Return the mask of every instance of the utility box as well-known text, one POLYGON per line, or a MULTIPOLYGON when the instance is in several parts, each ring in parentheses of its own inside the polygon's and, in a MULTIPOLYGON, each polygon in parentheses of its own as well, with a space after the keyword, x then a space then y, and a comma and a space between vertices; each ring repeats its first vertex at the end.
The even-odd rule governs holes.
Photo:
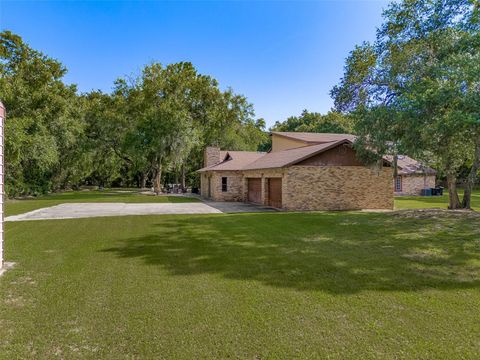
POLYGON ((432 189, 430 188, 425 188, 421 190, 421 196, 432 196, 432 189))
POLYGON ((3 254, 4 232, 4 123, 6 115, 6 109, 0 101, 0 271, 2 270, 4 263, 3 254))

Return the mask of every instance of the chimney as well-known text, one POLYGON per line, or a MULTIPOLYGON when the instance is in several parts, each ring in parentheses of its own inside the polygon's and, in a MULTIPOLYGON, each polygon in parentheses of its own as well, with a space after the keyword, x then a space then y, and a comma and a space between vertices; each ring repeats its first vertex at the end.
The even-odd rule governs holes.
POLYGON ((206 148, 204 152, 204 167, 208 167, 217 164, 221 161, 220 156, 220 148, 211 146, 206 148))

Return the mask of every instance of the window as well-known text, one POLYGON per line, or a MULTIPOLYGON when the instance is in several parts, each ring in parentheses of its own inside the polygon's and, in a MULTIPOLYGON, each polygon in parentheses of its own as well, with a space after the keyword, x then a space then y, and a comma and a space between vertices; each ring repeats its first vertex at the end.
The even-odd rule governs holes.
POLYGON ((401 176, 397 176, 395 180, 395 191, 397 192, 401 192, 402 190, 402 180, 401 176))
POLYGON ((226 192, 228 191, 227 178, 228 177, 222 177, 222 192, 226 192))

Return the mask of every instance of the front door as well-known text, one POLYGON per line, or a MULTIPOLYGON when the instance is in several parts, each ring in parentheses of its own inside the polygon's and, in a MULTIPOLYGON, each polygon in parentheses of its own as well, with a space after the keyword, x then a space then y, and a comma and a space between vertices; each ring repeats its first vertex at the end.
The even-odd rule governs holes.
POLYGON ((248 178, 248 202, 252 203, 261 204, 261 178, 248 178))

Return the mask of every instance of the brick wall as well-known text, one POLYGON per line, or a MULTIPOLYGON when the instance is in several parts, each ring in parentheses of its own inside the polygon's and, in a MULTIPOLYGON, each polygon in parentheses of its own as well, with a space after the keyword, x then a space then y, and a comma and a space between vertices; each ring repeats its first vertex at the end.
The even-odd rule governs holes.
POLYGON ((207 197, 208 185, 208 177, 211 176, 212 199, 218 201, 246 201, 248 189, 248 178, 262 178, 262 203, 266 205, 268 197, 267 188, 267 178, 282 177, 282 206, 288 210, 343 210, 366 209, 393 209, 392 174, 390 168, 384 168, 380 171, 373 170, 363 166, 293 166, 285 169, 252 170, 241 172, 213 172, 203 173, 201 179, 201 189, 203 197, 207 197), (228 192, 221 192, 221 176, 228 176, 228 192))
POLYGON ((244 201, 243 192, 243 176, 241 172, 235 171, 217 171, 211 172, 202 173, 201 180, 201 197, 208 198, 208 179, 210 176, 211 186, 211 199, 217 201, 244 201), (222 177, 227 177, 227 192, 222 191, 222 177))
POLYGON ((206 147, 204 153, 204 167, 206 167, 217 164, 220 162, 220 148, 216 147, 206 147))
POLYGON ((283 196, 283 206, 290 210, 343 210, 366 209, 393 209, 392 174, 390 168, 384 168, 379 171, 362 166, 329 166, 325 167, 309 166, 293 166, 288 168, 283 187, 287 190, 283 196))
POLYGON ((402 191, 396 194, 407 195, 420 195, 422 189, 435 187, 436 183, 436 177, 433 175, 424 176, 426 175, 402 175, 402 191))
POLYGON ((208 177, 212 175, 210 174, 212 173, 202 172, 200 176, 200 195, 205 198, 209 197, 208 196, 208 177))

